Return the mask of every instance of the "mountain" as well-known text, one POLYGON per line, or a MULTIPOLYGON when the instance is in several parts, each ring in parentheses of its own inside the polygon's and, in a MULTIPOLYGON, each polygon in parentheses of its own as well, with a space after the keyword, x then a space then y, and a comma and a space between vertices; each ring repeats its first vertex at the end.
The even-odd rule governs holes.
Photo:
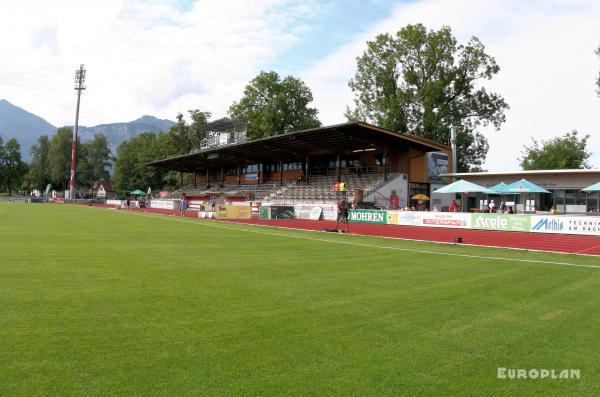
POLYGON ((81 141, 91 140, 95 134, 100 133, 106 135, 111 145, 111 150, 115 155, 117 147, 120 143, 128 139, 133 138, 144 132, 149 132, 168 131, 174 122, 164 119, 160 119, 146 115, 142 117, 130 122, 115 123, 109 124, 102 124, 90 127, 80 126, 78 131, 81 141))
POLYGON ((30 148, 36 141, 39 136, 44 135, 51 135, 58 129, 42 118, 8 102, 8 100, 0 99, 0 134, 5 142, 11 138, 16 138, 21 145, 21 150, 22 156, 25 161, 29 161, 30 155, 30 148))
MULTIPOLYGON (((42 118, 10 103, 2 98, 0 102, 0 134, 5 142, 12 137, 16 138, 21 145, 21 152, 24 161, 30 161, 30 148, 37 140, 39 136, 46 135, 50 136, 54 134, 57 128, 42 118)), ((118 146, 123 141, 132 138, 143 132, 150 132, 167 131, 175 123, 169 120, 156 118, 146 115, 133 121, 98 125, 89 127, 79 126, 79 137, 82 142, 90 140, 97 133, 102 133, 106 135, 111 145, 111 149, 114 154, 118 146)))

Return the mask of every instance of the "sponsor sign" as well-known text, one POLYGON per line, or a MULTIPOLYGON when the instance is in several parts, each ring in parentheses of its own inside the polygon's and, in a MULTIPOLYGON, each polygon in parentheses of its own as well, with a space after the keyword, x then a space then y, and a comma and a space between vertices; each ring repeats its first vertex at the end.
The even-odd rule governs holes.
POLYGON ((219 205, 217 209, 216 217, 219 219, 251 219, 251 210, 250 206, 230 205, 219 205))
POLYGON ((471 228, 475 229, 488 230, 511 231, 515 231, 526 232, 530 231, 531 225, 531 216, 525 215, 487 214, 472 214, 471 224, 471 228))
POLYGON ((395 225, 398 224, 398 212, 400 211, 392 211, 388 210, 387 212, 387 216, 386 223, 389 224, 395 225))
POLYGON ((398 211, 397 216, 397 225, 412 226, 438 227, 451 228, 471 228, 471 214, 463 213, 435 212, 405 211, 398 211))
POLYGON ((275 205, 270 207, 270 219, 294 219, 295 215, 294 208, 293 206, 275 205))
POLYGON ((264 205, 260 207, 259 212, 259 218, 263 220, 267 220, 270 219, 270 206, 264 205))
POLYGON ((423 212, 411 211, 399 211, 398 214, 397 224, 405 226, 422 226, 423 212))
POLYGON ((174 200, 151 200, 150 204, 150 208, 171 209, 179 209, 174 200))
POLYGON ((338 210, 337 205, 331 204, 330 204, 319 205, 322 209, 322 218, 325 220, 330 220, 334 221, 337 220, 338 210))
POLYGON ((305 205, 299 204, 294 206, 295 219, 318 220, 321 218, 322 209, 320 206, 314 205, 305 205))
POLYGON ((600 236, 600 217, 582 216, 578 217, 572 216, 539 216, 535 215, 531 217, 531 232, 540 233, 574 234, 581 235, 587 235, 600 236))
POLYGON ((471 214, 461 213, 430 212, 424 212, 422 219, 422 225, 425 226, 437 227, 452 228, 471 228, 471 214))
POLYGON ((445 178, 440 175, 448 173, 448 155, 444 153, 438 152, 429 152, 425 155, 427 156, 428 172, 428 181, 431 183, 438 183, 445 182, 446 178, 445 178))
POLYGON ((378 210, 349 210, 349 222, 361 223, 384 224, 387 222, 387 212, 378 210))

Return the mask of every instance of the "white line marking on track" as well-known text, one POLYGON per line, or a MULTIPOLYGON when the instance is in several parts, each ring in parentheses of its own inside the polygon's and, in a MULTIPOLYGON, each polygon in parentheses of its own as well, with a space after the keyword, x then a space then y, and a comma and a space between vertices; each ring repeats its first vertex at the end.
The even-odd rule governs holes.
MULTIPOLYGON (((198 225, 236 231, 272 236, 301 239, 306 240, 371 248, 425 254, 468 258, 473 259, 484 259, 513 262, 540 264, 548 264, 573 267, 600 269, 600 266, 597 266, 564 262, 500 257, 475 255, 423 250, 408 248, 394 247, 346 241, 334 240, 312 237, 261 231, 262 230, 244 229, 223 225, 224 222, 213 221, 187 218, 158 214, 153 214, 143 213, 136 211, 127 211, 127 213, 158 219, 170 220, 194 225, 198 225)), ((305 230, 308 232, 322 233, 318 231, 305 230)), ((252 227, 257 225, 245 224, 252 227)), ((373 236, 361 236, 359 237, 375 237, 373 236)), ((493 247, 497 249, 502 247, 493 247)))

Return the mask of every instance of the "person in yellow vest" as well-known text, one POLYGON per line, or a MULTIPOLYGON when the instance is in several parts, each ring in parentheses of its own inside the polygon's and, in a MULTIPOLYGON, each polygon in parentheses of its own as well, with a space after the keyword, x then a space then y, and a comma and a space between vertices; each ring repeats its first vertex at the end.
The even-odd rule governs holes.
POLYGON ((339 191, 341 192, 345 192, 346 190, 346 184, 344 182, 340 182, 339 185, 339 191))

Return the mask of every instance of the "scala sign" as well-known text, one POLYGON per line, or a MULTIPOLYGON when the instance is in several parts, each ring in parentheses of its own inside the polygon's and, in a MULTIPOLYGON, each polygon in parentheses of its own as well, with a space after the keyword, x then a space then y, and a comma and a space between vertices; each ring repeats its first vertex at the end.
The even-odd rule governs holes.
POLYGON ((514 215, 492 214, 472 214, 471 227, 474 229, 507 231, 521 231, 525 232, 530 231, 531 220, 530 216, 524 215, 514 215))
POLYGON ((372 210, 349 210, 349 221, 352 222, 361 223, 384 224, 387 222, 387 216, 386 211, 372 210))

